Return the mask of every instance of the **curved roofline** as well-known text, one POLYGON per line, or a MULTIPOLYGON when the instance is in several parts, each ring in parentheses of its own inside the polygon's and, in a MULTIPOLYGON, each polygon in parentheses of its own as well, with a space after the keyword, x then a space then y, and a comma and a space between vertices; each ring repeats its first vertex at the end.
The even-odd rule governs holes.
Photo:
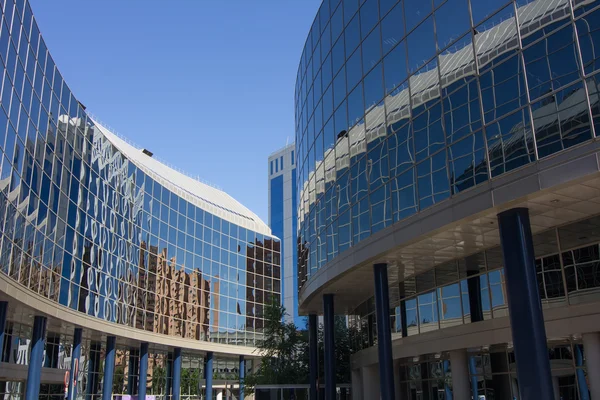
POLYGON ((96 120, 90 117, 93 124, 92 128, 95 128, 131 162, 162 185, 172 192, 197 206, 203 210, 239 226, 273 238, 271 230, 264 221, 246 207, 225 192, 184 174, 172 168, 149 155, 145 154, 143 148, 137 148, 111 131, 96 120))

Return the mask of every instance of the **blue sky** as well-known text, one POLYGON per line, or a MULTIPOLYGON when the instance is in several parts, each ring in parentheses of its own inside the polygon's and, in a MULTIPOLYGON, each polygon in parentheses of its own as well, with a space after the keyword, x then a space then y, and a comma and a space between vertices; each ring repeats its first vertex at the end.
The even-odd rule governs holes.
POLYGON ((321 0, 181 0, 177 1, 137 0, 86 1, 76 0, 30 0, 38 25, 55 62, 75 96, 99 119, 135 143, 152 151, 158 158, 217 185, 268 222, 267 156, 294 139, 294 117, 293 98, 296 73, 303 45, 321 0))

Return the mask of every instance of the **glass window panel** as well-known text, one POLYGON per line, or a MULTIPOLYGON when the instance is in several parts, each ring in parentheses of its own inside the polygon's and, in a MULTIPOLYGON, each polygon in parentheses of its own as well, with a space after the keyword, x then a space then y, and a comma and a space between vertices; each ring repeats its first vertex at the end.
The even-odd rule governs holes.
POLYGON ((339 106, 346 96, 346 78, 345 71, 343 68, 338 75, 334 78, 333 89, 334 104, 334 108, 339 106))
MULTIPOLYGON (((487 18, 499 10, 504 5, 509 2, 505 0, 500 0, 498 1, 471 1, 471 7, 473 18, 474 23, 478 23, 487 18)), ((512 3, 509 7, 512 9, 512 3)), ((513 12, 514 15, 514 9, 513 12)))
POLYGON ((579 69, 574 40, 574 34, 572 25, 568 24, 567 26, 537 42, 523 51, 528 79, 530 98, 533 100, 553 90, 570 83, 579 78, 579 69))
MULTIPOLYGON (((428 62, 436 53, 436 46, 434 34, 434 27, 433 18, 429 17, 416 29, 408 35, 407 41, 408 49, 408 67, 411 72, 415 71, 428 62)), ((422 4, 426 2, 414 1, 422 4)))
POLYGON ((347 25, 348 23, 358 10, 359 4, 358 0, 347 0, 342 2, 344 11, 344 20, 347 25))
MULTIPOLYGON (((539 289, 543 305, 550 304, 546 299, 554 299, 566 296, 565 295, 560 262, 560 258, 558 254, 554 254, 536 260, 536 266, 539 289)), ((554 300, 551 304, 559 304, 554 300)), ((554 235, 554 230, 550 232, 554 235)))
POLYGON ((386 15, 390 10, 390 9, 398 4, 398 0, 380 0, 379 2, 380 16, 382 17, 386 15))
POLYGON ((372 232, 374 233, 392 224, 392 210, 389 185, 385 185, 370 194, 371 216, 372 232))
POLYGON ((369 199, 370 198, 366 197, 361 200, 355 203, 352 209, 352 219, 353 239, 353 243, 357 243, 363 240, 369 236, 371 229, 371 225, 369 215, 369 199))
POLYGON ((349 248, 352 242, 350 210, 348 210, 340 215, 338 220, 339 232, 339 253, 341 253, 348 248, 349 248))
POLYGON ((488 154, 492 177, 496 176, 527 164, 533 161, 535 157, 534 153, 529 113, 527 109, 523 109, 492 124, 487 127, 488 154))
POLYGON ((437 43, 439 49, 443 49, 450 45, 467 32, 469 31, 471 25, 470 20, 468 0, 448 0, 444 5, 435 11, 437 43))
POLYGON ((416 287, 416 293, 420 293, 431 290, 431 289, 435 288, 436 284, 435 285, 434 269, 429 269, 431 270, 416 275, 415 279, 416 287))
MULTIPOLYGON (((432 13, 432 0, 403 0, 404 7, 406 26, 407 33, 411 30, 432 13)), ((433 30, 430 31, 433 33, 433 30)))
POLYGON ((343 38, 335 43, 333 47, 331 55, 332 59, 333 72, 334 74, 338 72, 340 68, 344 65, 345 59, 345 55, 344 42, 343 38))
POLYGON ((592 77, 587 79, 586 83, 588 90, 589 98, 591 109, 594 127, 595 128, 596 136, 600 135, 600 75, 595 75, 592 77))
POLYGON ((463 318, 461 304, 461 300, 460 287, 458 283, 453 284, 437 289, 438 293, 438 303, 441 328, 444 328, 463 324, 463 318))
POLYGON ((480 109, 478 81, 474 78, 468 77, 458 81, 443 89, 444 119, 444 125, 448 142, 452 143, 468 134, 480 129, 482 121, 480 109))
POLYGON ((453 282, 458 281, 459 276, 458 275, 457 263, 455 261, 451 261, 444 264, 440 265, 435 268, 435 272, 436 286, 443 286, 453 282))
POLYGON ((551 95, 532 105, 532 110, 539 158, 544 157, 592 138, 588 108, 585 90, 582 83, 578 83, 551 95))
MULTIPOLYGON (((403 82, 407 79, 406 58, 406 43, 403 41, 394 48, 384 59, 385 79, 385 84, 386 92, 390 93, 403 82)), ((408 89, 403 95, 408 96, 408 89)))
MULTIPOLYGON (((334 127, 336 132, 338 132, 338 136, 342 131, 346 131, 349 128, 348 125, 347 102, 343 101, 334 114, 334 127)), ((312 170, 313 166, 312 163, 310 163, 309 166, 312 170)))
POLYGON ((408 336, 411 336, 419 333, 417 309, 417 300, 413 298, 405 301, 407 318, 408 336))
POLYGON ((415 171, 413 167, 411 169, 398 176, 392 180, 392 188, 393 214, 395 222, 406 218, 411 215, 415 214, 417 211, 417 197, 415 185, 415 171))
POLYGON ((331 49, 331 26, 329 23, 324 30, 322 34, 320 42, 322 44, 320 45, 321 51, 321 59, 325 59, 331 49))
POLYGON ((441 102, 435 103, 431 102, 422 105, 413 110, 414 115, 418 114, 413 121, 416 160, 422 160, 444 147, 445 143, 445 135, 442 127, 441 102))
POLYGON ((381 58, 381 36, 379 27, 371 32, 367 38, 365 38, 362 44, 362 61, 363 69, 366 73, 379 62, 381 58))
POLYGON ((521 61, 519 55, 511 56, 507 55, 502 57, 499 57, 486 64, 480 64, 480 82, 485 121, 490 122, 526 104, 527 103, 525 86, 521 61))
POLYGON ((332 41, 336 41, 339 36, 343 31, 343 7, 338 7, 336 11, 334 13, 331 18, 331 33, 332 41))
POLYGON ((439 328, 438 312, 436 291, 432 291, 418 296, 419 313, 419 317, 420 333, 428 332, 439 328))
POLYGON ((500 270, 493 271, 488 274, 491 294, 491 304, 493 311, 493 317, 496 318, 508 316, 508 310, 506 290, 506 285, 504 273, 504 269, 498 269, 500 270))
POLYGON ((347 83, 347 87, 350 92, 361 80, 363 75, 361 63, 361 52, 359 48, 349 59, 346 64, 347 83))
POLYGON ((576 25, 585 74, 590 74, 596 71, 600 68, 600 9, 598 9, 577 20, 576 25))
POLYGON ((351 192, 352 196, 351 199, 352 203, 356 203, 357 200, 360 199, 366 195, 368 191, 367 157, 363 157, 354 163, 351 168, 351 174, 352 183, 351 192))
POLYGON ((358 46, 361 40, 359 21, 359 17, 355 17, 348 25, 345 29, 344 34, 345 38, 345 42, 346 56, 350 56, 358 46))
POLYGON ((360 10, 360 18, 362 37, 364 38, 373 28, 377 23, 379 19, 378 0, 363 0, 364 2, 360 10))
POLYGON ((387 146, 387 142, 383 141, 373 149, 369 150, 367 163, 368 175, 368 180, 371 191, 376 189, 382 184, 387 183, 389 176, 388 151, 387 146))
POLYGON ((348 126, 351 127, 353 126, 364 118, 364 111, 365 109, 363 97, 363 86, 361 82, 348 96, 348 126))
POLYGON ((450 169, 450 176, 453 193, 458 193, 488 180, 486 153, 485 152, 485 145, 481 131, 463 140, 454 144, 448 148, 448 153, 450 169))
MULTIPOLYGON (((404 28, 403 8, 401 3, 398 3, 389 14, 387 14, 381 23, 382 43, 383 51, 384 55, 403 39, 405 35, 404 28)), ((380 3, 380 11, 383 11, 384 8, 382 3, 380 3)), ((396 2, 396 0, 380 0, 389 2, 392 1, 396 2)))
POLYGON ((404 119, 388 125, 388 141, 390 163, 390 174, 392 177, 397 175, 413 165, 415 161, 412 136, 412 124, 406 119, 404 119))
POLYGON ((367 109, 371 108, 375 104, 381 101, 384 95, 383 86, 383 77, 382 64, 380 63, 372 69, 364 79, 365 103, 367 109))

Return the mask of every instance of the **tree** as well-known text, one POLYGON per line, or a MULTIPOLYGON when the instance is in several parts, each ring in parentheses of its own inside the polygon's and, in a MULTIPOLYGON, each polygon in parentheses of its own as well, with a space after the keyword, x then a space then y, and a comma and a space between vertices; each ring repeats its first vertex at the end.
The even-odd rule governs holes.
POLYGON ((151 393, 154 394, 161 394, 166 388, 166 369, 161 366, 155 366, 153 370, 152 376, 152 380, 151 393))
MULTIPOLYGON (((304 330, 298 330, 294 324, 282 322, 285 315, 285 307, 273 303, 265 309, 265 319, 264 340, 258 344, 261 357, 261 363, 257 372, 248 375, 245 380, 246 393, 252 393, 256 385, 277 384, 309 384, 309 351, 308 332, 304 330)), ((364 338, 359 329, 353 327, 347 328, 345 317, 339 316, 334 319, 336 383, 350 383, 351 377, 350 355, 364 348, 364 338)), ((323 325, 318 327, 318 348, 319 360, 324 360, 323 325)), ((320 381, 323 382, 324 370, 323 362, 319 362, 319 371, 320 381)))
MULTIPOLYGON (((350 383, 351 377, 350 355, 357 351, 357 340, 358 330, 354 328, 347 328, 345 318, 341 316, 337 316, 334 320, 335 359, 336 379, 336 383, 350 383)), ((321 324, 318 329, 318 354, 319 360, 324 360, 324 332, 323 327, 321 324)), ((319 375, 321 378, 321 383, 324 375, 324 366, 323 362, 319 362, 319 375)), ((308 363, 308 347, 305 355, 306 361, 308 363)))
POLYGON ((293 323, 282 322, 285 315, 285 308, 279 304, 273 303, 265 308, 265 317, 264 338, 258 345, 261 356, 260 366, 257 372, 248 375, 245 379, 245 389, 248 394, 253 393, 255 385, 266 384, 299 384, 307 382, 308 366, 303 356, 307 349, 307 336, 305 331, 299 331, 293 323))
POLYGON ((115 369, 113 377, 113 390, 112 388, 113 393, 115 393, 119 394, 123 392, 124 383, 125 381, 125 377, 124 368, 121 366, 117 366, 115 369))
POLYGON ((199 389, 200 374, 198 369, 182 368, 181 373, 181 382, 182 394, 187 395, 198 395, 199 389))

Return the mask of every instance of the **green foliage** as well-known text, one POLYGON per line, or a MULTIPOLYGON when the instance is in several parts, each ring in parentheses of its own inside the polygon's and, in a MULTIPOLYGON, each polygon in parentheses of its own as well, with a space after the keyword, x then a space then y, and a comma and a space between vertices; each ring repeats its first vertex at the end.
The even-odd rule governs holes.
POLYGON ((124 369, 122 366, 117 366, 115 369, 113 377, 113 393, 117 393, 118 394, 123 393, 125 376, 124 369))
POLYGON ((199 396, 199 389, 200 373, 199 369, 190 369, 186 368, 181 370, 181 388, 182 394, 187 395, 192 395, 199 396))
MULTIPOLYGON (((265 309, 265 320, 264 339, 258 346, 260 350, 261 359, 258 371, 247 375, 245 379, 246 393, 251 394, 256 385, 279 384, 309 384, 309 353, 308 332, 304 330, 298 330, 294 324, 282 322, 285 314, 285 307, 274 304, 265 309)), ((336 364, 336 383, 349 383, 351 378, 350 355, 361 349, 363 340, 359 329, 346 327, 345 317, 335 317, 334 325, 336 364)), ((324 360, 323 327, 319 325, 318 336, 319 373, 321 383, 324 375, 324 368, 322 360, 324 360)))
POLYGON ((285 308, 277 304, 273 304, 265 308, 265 317, 264 338, 258 345, 261 356, 260 366, 257 372, 248 375, 245 379, 246 394, 252 393, 256 385, 267 384, 300 384, 308 382, 308 366, 303 356, 307 349, 307 335, 305 331, 299 331, 293 323, 286 323, 282 321, 285 314, 285 308))
POLYGON ((166 369, 161 366, 155 366, 153 370, 152 377, 152 381, 151 394, 160 394, 165 392, 166 388, 166 369))

